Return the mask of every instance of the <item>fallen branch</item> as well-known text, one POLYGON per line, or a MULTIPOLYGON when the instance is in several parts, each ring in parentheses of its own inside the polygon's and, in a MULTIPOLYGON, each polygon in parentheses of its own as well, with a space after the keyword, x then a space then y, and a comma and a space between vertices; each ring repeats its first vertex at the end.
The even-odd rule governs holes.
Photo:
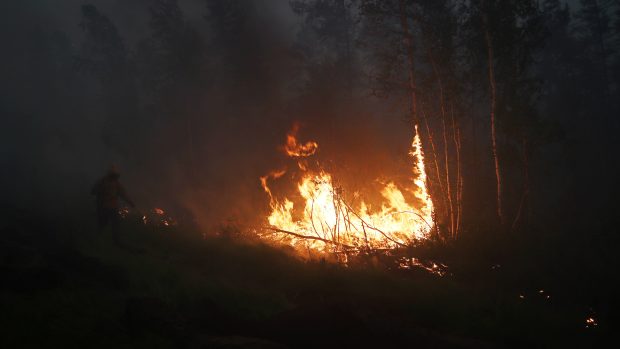
POLYGON ((416 212, 412 211, 396 211, 398 212, 389 213, 392 215, 397 214, 401 214, 408 213, 413 214, 420 218, 429 228, 431 231, 433 228, 428 222, 425 218, 416 212))
POLYGON ((338 246, 346 247, 345 248, 354 250, 357 248, 356 247, 337 242, 319 237, 305 235, 296 233, 289 231, 276 228, 272 227, 262 227, 265 229, 294 236, 303 239, 322 241, 322 242, 338 246))
POLYGON ((344 201, 345 206, 350 209, 353 214, 361 221, 363 227, 364 224, 370 229, 378 232, 384 236, 385 238, 394 243, 402 247, 408 247, 407 245, 395 240, 389 236, 381 230, 372 226, 363 220, 363 218, 358 214, 345 202, 344 201))

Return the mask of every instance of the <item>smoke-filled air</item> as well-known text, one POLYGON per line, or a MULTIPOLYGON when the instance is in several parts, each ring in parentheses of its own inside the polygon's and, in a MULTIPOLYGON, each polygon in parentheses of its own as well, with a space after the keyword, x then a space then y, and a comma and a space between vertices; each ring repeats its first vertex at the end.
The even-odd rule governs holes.
POLYGON ((1 117, 0 276, 1 347, 300 348, 359 348, 600 347, 611 340, 617 323, 618 266, 618 135, 620 128, 620 0, 31 0, 0 3, 0 113, 1 117))

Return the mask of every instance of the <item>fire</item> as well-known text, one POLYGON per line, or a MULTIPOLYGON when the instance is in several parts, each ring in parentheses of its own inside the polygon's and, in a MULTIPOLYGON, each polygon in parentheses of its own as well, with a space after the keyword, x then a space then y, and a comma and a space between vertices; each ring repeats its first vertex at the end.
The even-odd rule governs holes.
MULTIPOLYGON (((433 226, 433 204, 427 189, 423 150, 416 125, 414 136, 409 154, 413 160, 411 186, 405 189, 412 193, 417 200, 416 204, 407 201, 400 188, 393 182, 387 182, 381 191, 383 202, 378 205, 370 205, 362 200, 355 208, 346 201, 344 190, 339 186, 335 185, 333 175, 323 170, 311 171, 307 169, 307 164, 299 159, 297 166, 303 172, 296 189, 302 199, 301 205, 296 206, 291 198, 276 199, 268 185, 268 181, 281 179, 287 170, 275 171, 259 179, 263 188, 270 198, 271 212, 267 218, 271 229, 261 235, 271 240, 285 243, 304 251, 311 250, 322 252, 336 252, 361 250, 386 249, 408 246, 418 241, 427 239, 433 226)), ((315 153, 318 147, 317 142, 307 142, 302 145, 297 140, 298 124, 289 134, 284 148, 288 156, 295 158, 308 157, 315 153)))
POLYGON ((156 207, 147 211, 146 213, 142 213, 141 211, 127 207, 122 207, 118 209, 119 216, 123 219, 128 219, 133 217, 140 218, 140 219, 144 225, 163 226, 168 227, 177 225, 177 221, 166 213, 163 209, 156 207))
MULTIPOLYGON (((311 141, 309 141, 304 144, 298 144, 296 136, 299 130, 299 124, 295 123, 291 131, 287 135, 287 141, 284 147, 284 151, 288 156, 297 158, 308 157, 314 154, 318 148, 318 143, 311 141)), ((302 167, 301 163, 299 166, 302 167)))
POLYGON ((598 324, 595 318, 591 317, 588 317, 585 322, 586 324, 586 328, 592 328, 598 326, 598 324))
POLYGON ((445 276, 448 272, 448 266, 442 263, 428 262, 424 262, 417 258, 401 258, 399 261, 399 269, 411 269, 414 267, 420 268, 432 274, 439 276, 445 276))
POLYGON ((261 184, 266 193, 267 193, 272 201, 273 201, 273 196, 271 191, 267 185, 267 181, 269 178, 276 179, 277 179, 283 176, 286 172, 286 170, 282 170, 280 171, 273 171, 268 174, 268 175, 261 177, 260 178, 261 184))

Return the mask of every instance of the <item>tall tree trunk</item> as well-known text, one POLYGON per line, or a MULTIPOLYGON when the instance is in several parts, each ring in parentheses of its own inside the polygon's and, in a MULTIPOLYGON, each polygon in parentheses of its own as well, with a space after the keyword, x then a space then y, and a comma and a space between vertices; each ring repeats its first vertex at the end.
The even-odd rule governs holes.
MULTIPOLYGON (((474 110, 476 95, 475 96, 474 80, 470 78, 471 82, 471 101, 470 110, 473 112, 470 112, 471 126, 471 146, 472 166, 472 170, 469 188, 473 188, 472 192, 479 190, 479 163, 478 158, 477 139, 477 124, 474 110)), ((475 230, 478 230, 478 219, 474 219, 469 221, 473 224, 472 228, 475 230)))
POLYGON ((455 236, 455 223, 454 210, 450 180, 449 161, 448 152, 448 148, 449 144, 447 138, 447 133, 445 115, 443 115, 442 120, 443 129, 444 151, 445 169, 447 197, 449 206, 450 232, 453 239, 455 236))
POLYGON ((352 59, 351 44, 350 15, 346 5, 345 0, 339 0, 338 4, 339 10, 345 16, 342 20, 346 23, 345 44, 346 68, 346 74, 348 98, 351 99, 353 98, 353 64, 352 59))
POLYGON ((422 115, 428 135, 431 146, 431 150, 433 155, 433 159, 435 167, 437 182, 439 183, 440 191, 441 196, 443 200, 442 199, 444 209, 447 210, 448 208, 446 193, 443 185, 442 178, 439 166, 438 157, 434 140, 433 135, 430 129, 427 118, 424 112, 424 110, 422 107, 422 115))
POLYGON ((516 230, 519 222, 523 220, 524 213, 522 212, 526 209, 530 191, 529 169, 528 146, 527 139, 524 137, 522 141, 523 163, 523 175, 524 177, 522 198, 521 198, 517 212, 512 224, 511 229, 512 231, 516 230))
POLYGON ((496 83, 494 73, 494 53, 488 19, 486 11, 483 15, 488 64, 488 73, 490 93, 490 119, 492 148, 492 152, 494 163, 496 180, 497 208, 497 213, 501 226, 504 222, 504 218, 502 202, 502 179, 497 148, 496 121, 496 83))
POLYGON ((448 207, 447 207, 450 220, 450 232, 453 238, 456 236, 454 207, 452 189, 450 177, 449 150, 449 144, 447 140, 446 115, 446 109, 444 91, 442 79, 432 53, 429 47, 427 53, 430 61, 438 84, 440 96, 439 103, 440 101, 440 108, 442 116, 444 148, 445 168, 446 184, 446 195, 448 203, 448 207))
POLYGON ((608 57, 604 34, 604 26, 602 22, 602 12, 604 9, 600 6, 598 1, 594 1, 596 8, 596 17, 597 21, 596 32, 596 39, 598 42, 600 53, 601 67, 603 71, 604 88, 606 103, 610 97, 610 82, 608 64, 608 57))
POLYGON ((462 212, 462 187, 463 183, 462 178, 462 170, 461 157, 460 155, 461 149, 460 128, 455 121, 454 112, 453 106, 451 104, 451 115, 453 135, 454 144, 456 155, 456 193, 455 197, 456 203, 456 211, 455 234, 457 238, 460 231, 462 212))
POLYGON ((187 106, 192 105, 193 97, 192 93, 186 93, 179 99, 185 104, 181 107, 185 112, 185 128, 186 126, 185 135, 185 139, 187 147, 188 157, 188 166, 187 173, 189 178, 190 188, 193 192, 198 184, 198 171, 196 159, 194 138, 195 126, 193 122, 192 112, 187 106))
POLYGON ((412 35, 409 30, 405 0, 400 0, 399 4, 400 10, 400 14, 401 28, 403 32, 406 53, 409 67, 408 72, 409 87, 411 95, 411 113, 413 122, 417 124, 418 119, 417 114, 417 98, 416 94, 415 71, 414 59, 413 40, 412 35))

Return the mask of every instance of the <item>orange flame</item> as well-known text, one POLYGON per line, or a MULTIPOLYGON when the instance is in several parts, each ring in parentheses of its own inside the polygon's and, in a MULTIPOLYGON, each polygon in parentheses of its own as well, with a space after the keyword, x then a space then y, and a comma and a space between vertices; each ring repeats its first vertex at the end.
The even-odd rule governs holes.
MULTIPOLYGON (((410 152, 413 162, 411 187, 405 189, 413 193, 419 203, 415 205, 408 202, 400 189, 392 182, 388 182, 381 191, 384 201, 380 206, 373 209, 362 200, 358 207, 353 207, 346 202, 342 188, 335 187, 331 175, 323 170, 316 172, 305 172, 297 188, 304 202, 301 216, 295 212, 295 206, 292 200, 286 197, 281 200, 275 200, 268 185, 268 179, 279 179, 285 171, 274 172, 260 178, 263 188, 270 198, 271 213, 266 219, 273 228, 268 232, 263 232, 262 236, 273 241, 279 241, 304 250, 310 249, 325 252, 337 252, 346 249, 359 249, 394 248, 410 245, 416 241, 427 239, 433 226, 433 204, 426 186, 426 176, 422 146, 416 127, 410 152)), ((295 136, 299 125, 295 125, 287 137, 286 151, 290 157, 311 156, 319 145, 315 142, 309 142, 302 146, 297 143, 295 136)), ((303 171, 307 171, 306 166, 299 165, 303 171)))
POLYGON ((304 144, 299 144, 296 137, 299 130, 299 124, 295 123, 292 129, 287 135, 287 141, 284 147, 284 150, 287 155, 291 157, 308 157, 312 155, 317 151, 318 147, 318 143, 311 141, 309 141, 304 144))
POLYGON ((273 196, 271 191, 267 184, 267 180, 270 178, 274 179, 278 179, 286 173, 286 170, 281 170, 279 171, 273 171, 268 174, 265 176, 260 177, 260 181, 263 188, 270 198, 270 200, 273 204, 273 196))

